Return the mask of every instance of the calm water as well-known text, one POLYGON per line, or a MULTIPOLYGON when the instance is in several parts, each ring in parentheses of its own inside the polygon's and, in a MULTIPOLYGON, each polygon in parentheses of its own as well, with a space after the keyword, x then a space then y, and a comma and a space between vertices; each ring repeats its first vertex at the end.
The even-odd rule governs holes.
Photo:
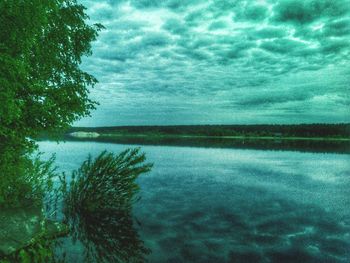
MULTIPOLYGON (((133 207, 133 228, 140 239, 144 241, 144 246, 152 252, 147 256, 148 262, 350 262, 350 154, 307 153, 282 151, 270 151, 157 146, 143 146, 142 150, 147 154, 148 161, 155 163, 152 172, 139 178, 141 200, 133 207)), ((124 145, 89 142, 79 142, 57 143, 44 141, 40 143, 40 150, 47 154, 56 153, 57 164, 61 171, 70 171, 77 168, 89 153, 95 156, 105 149, 117 153, 129 146, 124 145)), ((67 252, 68 261, 85 262, 82 242, 65 238, 61 249, 67 252)))

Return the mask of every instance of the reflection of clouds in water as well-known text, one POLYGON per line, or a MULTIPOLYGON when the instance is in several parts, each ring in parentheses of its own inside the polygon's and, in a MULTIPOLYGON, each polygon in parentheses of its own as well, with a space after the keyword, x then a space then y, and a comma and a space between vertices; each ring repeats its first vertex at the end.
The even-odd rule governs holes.
MULTIPOLYGON (((139 178, 142 199, 135 205, 133 213, 141 224, 139 233, 147 248, 152 249, 149 262, 270 262, 295 262, 348 262, 350 258, 350 204, 349 191, 350 187, 349 164, 350 155, 301 153, 295 152, 192 148, 182 147, 161 147, 145 146, 141 149, 146 152, 149 161, 155 164, 153 171, 149 174, 139 178)), ((53 143, 41 143, 43 152, 57 151, 57 158, 60 163, 76 168, 90 151, 94 156, 105 149, 116 152, 129 146, 98 143, 68 143, 55 148, 53 143)))
POLYGON ((164 259, 177 258, 178 262, 222 262, 230 258, 234 262, 269 262, 268 258, 276 262, 294 262, 298 260, 305 262, 317 262, 321 261, 344 262, 350 257, 350 221, 340 221, 331 214, 317 207, 304 205, 278 198, 268 193, 251 188, 241 189, 232 189, 222 187, 221 192, 216 200, 211 200, 216 195, 211 191, 200 194, 193 193, 192 197, 185 189, 171 199, 164 190, 149 200, 142 200, 136 213, 140 217, 144 217, 144 213, 148 213, 149 217, 143 221, 141 236, 152 242, 154 254, 150 257, 152 262, 165 262, 164 259), (257 196, 251 201, 250 195, 257 196), (221 260, 211 261, 220 256, 221 260), (152 203, 152 208, 146 205, 152 203), (236 193, 230 194, 231 189, 236 193), (163 254, 164 258, 158 256, 163 254))
POLYGON ((274 262, 346 262, 350 257, 350 221, 344 219, 349 213, 344 195, 350 184, 344 171, 347 157, 341 158, 336 155, 322 155, 278 152, 240 151, 228 151, 223 155, 214 155, 226 150, 207 150, 197 151, 187 148, 179 156, 163 157, 167 161, 156 167, 152 178, 140 178, 143 187, 142 198, 134 212, 139 218, 144 218, 141 235, 152 246, 153 254, 150 258, 152 262, 217 262, 269 262, 268 258, 274 262), (326 179, 329 175, 338 178, 330 184, 326 179), (316 172, 323 170, 323 174, 313 177, 312 166, 316 172), (335 213, 336 208, 331 209, 336 202, 342 210, 335 213), (328 164, 333 159, 333 168, 328 164), (169 162, 175 164, 169 167, 169 162))

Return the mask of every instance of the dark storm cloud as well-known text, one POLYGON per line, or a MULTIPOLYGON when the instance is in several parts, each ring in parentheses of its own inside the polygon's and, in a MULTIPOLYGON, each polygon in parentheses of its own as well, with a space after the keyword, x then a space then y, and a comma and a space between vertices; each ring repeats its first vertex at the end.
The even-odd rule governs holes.
POLYGON ((156 46, 163 47, 168 45, 172 43, 171 42, 167 36, 161 33, 151 33, 144 36, 143 37, 141 41, 141 46, 142 44, 143 48, 151 46, 156 46))
POLYGON ((168 8, 177 11, 183 10, 188 6, 200 1, 193 0, 195 1, 179 0, 161 0, 163 1, 155 0, 131 0, 131 4, 137 8, 168 8))
POLYGON ((335 53, 341 54, 343 51, 347 53, 348 56, 349 54, 349 47, 350 43, 349 39, 326 39, 322 41, 322 46, 321 51, 327 54, 333 55, 335 53))
POLYGON ((211 23, 208 28, 210 30, 214 30, 226 28, 228 27, 228 24, 226 22, 222 21, 215 21, 211 23))
POLYGON ((238 102, 237 105, 251 107, 257 107, 270 105, 275 104, 282 104, 288 102, 296 102, 307 101, 311 98, 309 94, 288 94, 289 96, 284 95, 279 93, 275 94, 271 94, 271 92, 266 92, 263 94, 259 95, 255 95, 255 97, 253 98, 249 98, 245 100, 244 99, 238 102))
POLYGON ((323 31, 325 36, 329 37, 327 36, 341 37, 350 35, 350 19, 348 18, 349 19, 336 20, 338 21, 331 22, 326 25, 325 26, 323 31))
POLYGON ((245 2, 245 4, 243 8, 236 12, 235 13, 234 20, 246 20, 261 21, 267 18, 268 16, 268 8, 263 5, 251 4, 255 1, 247 1, 249 2, 245 2))
POLYGON ((261 40, 268 39, 272 39, 277 38, 277 39, 281 38, 286 37, 287 33, 285 29, 284 28, 274 27, 264 27, 260 29, 253 29, 255 30, 251 32, 250 36, 254 39, 263 39, 261 40))
POLYGON ((290 39, 284 38, 279 38, 270 41, 266 41, 261 44, 260 47, 261 48, 265 50, 269 51, 273 53, 284 54, 292 53, 306 49, 308 45, 302 42, 290 39))
POLYGON ((291 22, 300 24, 304 24, 309 23, 325 18, 332 19, 340 17, 348 14, 350 7, 348 1, 344 0, 306 0, 302 1, 298 0, 285 0, 283 1, 278 1, 274 8, 275 15, 274 18, 276 21, 285 22, 291 22))
POLYGON ((164 29, 175 35, 181 35, 186 33, 188 29, 187 28, 185 24, 180 20, 178 19, 172 18, 167 20, 166 20, 163 26, 163 30, 164 29))
POLYGON ((253 111, 259 111, 259 121, 266 116, 277 116, 274 122, 279 122, 284 113, 288 114, 294 110, 301 112, 294 121, 303 121, 312 122, 311 117, 322 116, 328 121, 348 121, 345 103, 349 102, 350 44, 350 6, 347 0, 263 0, 259 1, 237 0, 197 0, 193 1, 167 0, 162 1, 148 0, 110 0, 102 1, 82 0, 93 22, 100 22, 106 27, 93 46, 94 56, 85 60, 83 67, 100 79, 99 87, 92 93, 95 99, 101 102, 99 116, 106 112, 106 125, 110 122, 126 124, 133 112, 135 119, 140 120, 141 115, 137 115, 135 108, 142 103, 144 112, 161 111, 168 114, 158 114, 155 120, 152 114, 142 117, 146 123, 173 123, 186 116, 195 123, 213 118, 218 123, 240 122, 244 120, 254 122, 253 111), (120 110, 118 120, 110 119, 107 113, 113 107, 120 110), (335 111, 338 117, 334 118, 335 111))

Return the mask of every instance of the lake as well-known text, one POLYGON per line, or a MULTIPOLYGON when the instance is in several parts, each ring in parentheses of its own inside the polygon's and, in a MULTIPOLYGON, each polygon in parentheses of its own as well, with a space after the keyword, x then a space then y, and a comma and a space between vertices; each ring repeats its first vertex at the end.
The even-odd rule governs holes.
MULTIPOLYGON (((140 244, 134 240, 139 240, 147 251, 145 258, 151 262, 350 262, 350 154, 314 153, 291 151, 282 151, 164 146, 148 146, 142 146, 148 161, 155 164, 150 173, 142 175, 138 180, 141 189, 139 195, 141 199, 133 207, 132 224, 121 234, 131 235, 138 248, 140 244)), ((38 144, 47 157, 56 152, 56 163, 61 171, 69 172, 79 167, 89 154, 95 156, 105 149, 117 153, 134 145, 91 142, 76 142, 58 143, 47 141, 42 141, 38 144)), ((86 249, 84 241, 69 237, 63 239, 57 253, 64 251, 69 262, 86 262, 86 249)), ((95 262, 102 262, 95 257, 95 262)))

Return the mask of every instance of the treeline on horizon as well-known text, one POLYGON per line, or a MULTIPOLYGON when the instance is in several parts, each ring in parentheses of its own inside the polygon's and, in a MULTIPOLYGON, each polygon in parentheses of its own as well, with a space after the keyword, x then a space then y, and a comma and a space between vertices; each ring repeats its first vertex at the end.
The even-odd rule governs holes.
POLYGON ((160 126, 125 126, 103 127, 72 127, 66 132, 69 133, 78 131, 95 132, 102 134, 135 135, 164 136, 164 135, 173 136, 249 136, 298 137, 325 137, 346 138, 350 137, 350 124, 341 123, 339 124, 292 124, 294 125, 270 124, 244 125, 182 125, 160 126))

